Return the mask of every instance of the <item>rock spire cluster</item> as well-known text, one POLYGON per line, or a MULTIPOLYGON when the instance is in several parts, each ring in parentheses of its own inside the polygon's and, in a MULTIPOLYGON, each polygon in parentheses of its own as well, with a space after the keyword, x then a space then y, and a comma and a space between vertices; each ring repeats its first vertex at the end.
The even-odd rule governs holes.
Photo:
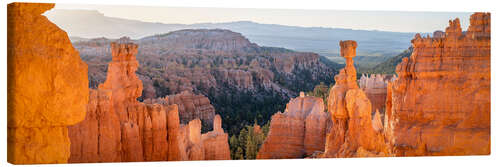
MULTIPOLYGON (((221 118, 205 96, 186 92, 157 99, 149 99, 142 102, 137 100, 143 93, 143 83, 136 74, 139 64, 136 58, 139 46, 124 38, 110 44, 112 59, 108 67, 106 81, 94 89, 89 89, 87 65, 80 59, 79 54, 73 47, 66 33, 48 20, 42 13, 54 7, 54 4, 27 3, 13 3, 8 5, 8 150, 8 161, 15 164, 60 163, 204 160, 219 160, 230 159, 228 137, 221 125, 221 118), (202 125, 208 122, 213 127, 212 131, 201 134, 202 125)), ((451 21, 445 32, 437 31, 430 37, 422 37, 417 33, 412 41, 413 53, 396 67, 397 76, 363 75, 358 82, 353 59, 356 55, 357 42, 351 40, 340 41, 341 55, 346 61, 346 65, 335 77, 336 84, 330 89, 326 109, 322 98, 308 96, 302 92, 288 103, 284 112, 278 112, 272 116, 268 135, 257 154, 258 159, 325 157, 413 156, 444 155, 490 155, 491 38, 490 13, 474 13, 470 18, 470 27, 463 33, 458 19, 451 21)), ((233 82, 243 88, 251 88, 249 80, 250 73, 235 72, 239 77, 233 82)), ((210 45, 219 50, 233 50, 237 48, 254 49, 236 43, 230 47, 220 41, 210 45)), ((292 66, 288 63, 276 61, 284 72, 291 72, 292 66)), ((254 132, 263 133, 258 125, 254 125, 254 132)), ((230 76, 234 74, 230 72, 219 75, 230 76)), ((308 63, 302 67, 315 66, 308 63)))

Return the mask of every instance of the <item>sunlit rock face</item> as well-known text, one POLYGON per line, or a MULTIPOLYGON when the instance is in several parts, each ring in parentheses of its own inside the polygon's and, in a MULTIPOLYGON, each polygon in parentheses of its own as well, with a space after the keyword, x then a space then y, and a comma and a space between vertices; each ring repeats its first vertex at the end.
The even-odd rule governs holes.
POLYGON ((328 115, 324 110, 324 104, 321 98, 306 96, 301 92, 299 97, 292 99, 287 105, 284 113, 279 112, 272 116, 269 133, 266 139, 260 149, 257 156, 258 159, 300 158, 313 154, 314 151, 322 151, 324 147, 328 115))
POLYGON ((60 163, 66 163, 70 155, 70 143, 67 126, 75 124, 83 120, 85 116, 85 107, 89 97, 87 73, 87 66, 80 58, 78 53, 73 47, 66 33, 41 14, 54 7, 54 4, 30 3, 12 3, 7 6, 8 14, 8 52, 8 74, 8 111, 7 126, 8 144, 7 158, 10 163, 17 164, 60 163))
MULTIPOLYGON (((346 67, 339 72, 335 77, 336 84, 330 91, 328 99, 328 110, 331 116, 333 122, 332 127, 327 135, 324 153, 320 157, 346 157, 369 156, 388 156, 390 152, 387 146, 384 138, 384 134, 381 130, 381 122, 380 118, 372 118, 372 105, 370 101, 363 90, 358 87, 356 77, 356 72, 352 58, 356 56, 356 51, 357 43, 354 41, 340 41, 341 52, 341 56, 346 59, 346 67)), ((374 114, 380 116, 381 114, 374 114)))
POLYGON ((126 120, 127 116, 127 108, 134 105, 138 103, 137 98, 141 96, 142 90, 143 89, 142 82, 135 74, 139 64, 135 57, 137 53, 138 45, 125 41, 126 42, 111 43, 112 59, 108 66, 107 76, 106 80, 103 84, 99 85, 99 90, 107 90, 111 91, 113 107, 115 111, 118 115, 121 120, 126 120))
POLYGON ((215 109, 208 98, 201 94, 195 94, 189 91, 184 91, 174 95, 170 95, 166 97, 161 99, 165 103, 170 105, 177 104, 179 109, 179 115, 181 124, 186 124, 190 121, 199 118, 202 122, 202 126, 206 127, 211 130, 215 115, 215 109))
POLYGON ((490 154, 490 60, 491 56, 490 49, 490 13, 474 13, 470 18, 470 27, 463 33, 458 19, 450 21, 445 33, 434 33, 434 37, 421 37, 418 33, 412 41, 414 52, 409 58, 405 58, 396 68, 398 78, 391 84, 387 110, 388 122, 387 129, 392 138, 391 143, 396 155, 401 156, 436 155, 478 155, 490 154))

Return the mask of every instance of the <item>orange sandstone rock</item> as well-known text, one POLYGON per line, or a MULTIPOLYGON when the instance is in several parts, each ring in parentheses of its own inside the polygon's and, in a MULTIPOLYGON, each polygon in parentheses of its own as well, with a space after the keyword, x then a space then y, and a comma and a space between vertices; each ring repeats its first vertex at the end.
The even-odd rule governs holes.
POLYGON ((10 163, 17 164, 58 163, 66 163, 70 155, 70 143, 67 126, 75 124, 83 120, 85 116, 85 106, 89 98, 87 72, 87 66, 80 58, 77 51, 73 47, 66 33, 41 14, 54 7, 54 4, 30 3, 10 3, 8 7, 8 52, 8 103, 7 126, 8 144, 7 158, 10 163))
POLYGON ((137 98, 141 96, 142 90, 142 83, 139 79, 135 74, 139 64, 134 55, 138 53, 137 52, 138 45, 124 41, 127 43, 117 43, 113 42, 111 43, 112 57, 112 61, 109 63, 106 81, 102 84, 98 86, 100 90, 112 90, 112 96, 113 106, 115 111, 119 116, 121 121, 125 121, 127 116, 127 108, 129 105, 133 105, 137 103, 137 98))
POLYGON ((180 123, 178 109, 177 105, 174 105, 168 113, 167 119, 168 137, 168 148, 169 146, 168 155, 168 161, 177 161, 185 159, 181 151, 182 151, 180 147, 179 148, 180 143, 179 138, 180 127, 180 123))
POLYGON ((284 113, 279 112, 272 116, 269 134, 258 152, 257 159, 268 159, 291 158, 302 158, 307 155, 311 154, 315 151, 321 151, 324 147, 326 131, 327 113, 324 112, 324 106, 322 98, 307 96, 306 97, 302 91, 300 96, 293 99, 288 103, 284 113))
POLYGON ((213 128, 214 130, 204 134, 202 134, 202 138, 205 156, 205 160, 229 160, 231 159, 230 155, 230 151, 228 142, 228 134, 224 132, 221 126, 221 119, 220 115, 216 115, 214 118, 213 124, 213 128))
POLYGON ((139 128, 136 124, 127 122, 123 123, 121 127, 122 127, 122 161, 127 162, 139 161, 143 161, 143 150, 141 137, 139 133, 139 128))
POLYGON ((418 33, 412 41, 414 51, 410 57, 405 59, 397 66, 396 71, 399 77, 390 86, 388 93, 388 102, 387 112, 389 125, 386 127, 391 135, 393 148, 397 156, 446 155, 485 155, 490 154, 490 62, 491 55, 490 50, 490 13, 474 13, 470 18, 470 26, 466 32, 462 32, 458 18, 450 22, 444 35, 440 32, 437 36, 422 38, 418 33))
POLYGON ((91 97, 87 109, 88 113, 86 119, 82 122, 74 126, 70 127, 70 137, 72 144, 70 162, 106 162, 167 160, 168 147, 167 136, 167 112, 171 112, 170 107, 159 104, 148 104, 140 103, 134 99, 141 95, 136 93, 141 91, 140 82, 135 75, 135 54, 134 50, 138 45, 129 44, 113 44, 112 49, 114 57, 113 62, 110 63, 107 80, 98 90, 91 90, 91 97))
POLYGON ((124 161, 205 160, 206 156, 211 159, 229 159, 229 146, 227 142, 227 135, 221 127, 220 117, 215 122, 214 132, 210 132, 206 137, 202 137, 200 119, 191 120, 188 125, 181 125, 178 105, 174 102, 179 102, 184 109, 190 111, 204 111, 202 107, 208 105, 213 108, 207 98, 191 95, 185 93, 179 96, 172 96, 172 102, 168 97, 164 99, 148 100, 144 103, 134 100, 139 96, 142 89, 140 80, 136 77, 137 62, 135 58, 137 45, 128 42, 124 39, 117 43, 111 44, 113 59, 109 67, 107 81, 96 90, 91 90, 91 98, 87 107, 88 113, 84 121, 70 128, 70 137, 72 144, 70 162, 119 162, 124 161))

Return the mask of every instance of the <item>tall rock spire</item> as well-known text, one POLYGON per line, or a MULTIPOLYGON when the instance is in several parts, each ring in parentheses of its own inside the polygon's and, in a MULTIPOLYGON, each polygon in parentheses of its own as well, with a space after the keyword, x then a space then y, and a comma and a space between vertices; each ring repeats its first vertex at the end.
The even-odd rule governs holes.
POLYGON ((341 52, 341 56, 346 59, 346 65, 344 69, 340 70, 339 74, 335 76, 336 85, 330 90, 327 102, 333 124, 331 130, 327 135, 325 147, 325 153, 320 157, 344 157, 367 156, 386 156, 390 153, 386 146, 383 134, 380 130, 379 119, 373 119, 371 115, 372 109, 371 103, 364 92, 358 87, 356 77, 356 71, 353 60, 356 55, 356 41, 340 41, 341 52), (374 124, 372 120, 378 121, 374 124), (377 125, 375 130, 373 124, 377 125))

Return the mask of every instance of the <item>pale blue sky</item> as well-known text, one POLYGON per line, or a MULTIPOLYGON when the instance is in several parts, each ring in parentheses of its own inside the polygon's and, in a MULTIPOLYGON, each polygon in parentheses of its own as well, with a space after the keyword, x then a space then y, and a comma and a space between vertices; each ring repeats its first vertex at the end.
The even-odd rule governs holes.
POLYGON ((465 31, 470 23, 468 19, 471 13, 467 12, 411 12, 389 11, 354 11, 332 10, 308 10, 286 9, 252 9, 230 8, 204 8, 182 7, 156 7, 134 6, 102 5, 84 5, 56 4, 56 9, 78 9, 97 10, 107 16, 138 20, 150 22, 190 24, 197 23, 213 23, 237 21, 250 21, 267 24, 277 24, 294 26, 315 27, 346 28, 354 29, 387 31, 402 32, 432 32, 436 30, 443 30, 448 24, 448 20, 456 18, 460 19, 463 31, 465 31))

